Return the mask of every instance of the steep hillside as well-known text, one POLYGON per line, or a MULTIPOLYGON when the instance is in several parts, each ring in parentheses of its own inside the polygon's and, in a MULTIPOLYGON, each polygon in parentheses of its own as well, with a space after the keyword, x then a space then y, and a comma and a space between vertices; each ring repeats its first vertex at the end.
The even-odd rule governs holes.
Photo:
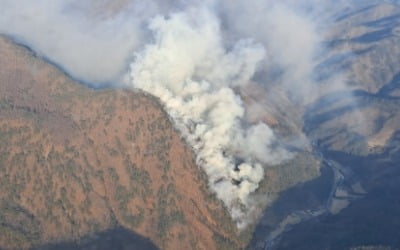
MULTIPOLYGON (((351 89, 347 91, 328 92, 306 108, 303 118, 305 135, 314 143, 314 149, 321 155, 327 168, 333 171, 333 187, 326 201, 329 212, 315 216, 317 210, 309 210, 313 214, 294 227, 286 227, 287 231, 275 242, 270 242, 274 249, 396 249, 400 247, 399 194, 398 196, 400 170, 398 165, 400 152, 400 108, 399 86, 400 62, 399 30, 400 26, 400 4, 395 1, 363 1, 348 1, 354 4, 346 13, 339 12, 330 30, 328 39, 329 51, 318 69, 324 73, 320 84, 324 84, 324 80, 340 72, 347 81, 351 89)), ((326 181, 324 186, 332 184, 326 181)))
POLYGON ((313 139, 321 142, 324 147, 328 147, 333 150, 343 150, 349 153, 365 155, 382 152, 387 144, 398 128, 400 116, 398 108, 399 99, 400 49, 400 38, 398 34, 400 27, 400 7, 398 3, 361 3, 353 8, 349 13, 339 14, 335 23, 331 26, 329 41, 330 51, 320 69, 327 72, 327 76, 331 73, 336 74, 339 70, 346 78, 353 91, 349 93, 330 93, 311 105, 305 115, 306 130, 313 139))
POLYGON ((72 246, 82 248, 93 247, 97 248, 142 249, 152 248, 173 249, 228 249, 242 248, 246 240, 238 238, 239 233, 223 207, 207 190, 206 180, 193 161, 193 153, 183 142, 156 99, 143 93, 123 90, 93 90, 76 83, 54 67, 40 59, 26 49, 15 45, 6 39, 0 38, 0 221, 0 249, 19 249, 32 247, 40 249, 67 249, 72 246))

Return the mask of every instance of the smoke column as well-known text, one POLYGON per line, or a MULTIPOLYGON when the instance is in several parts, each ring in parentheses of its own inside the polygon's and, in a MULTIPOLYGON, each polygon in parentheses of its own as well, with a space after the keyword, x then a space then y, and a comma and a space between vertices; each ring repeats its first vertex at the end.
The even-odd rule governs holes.
POLYGON ((143 50, 137 53, 131 67, 132 86, 148 92, 160 98, 178 128, 187 141, 193 148, 197 156, 197 162, 209 177, 209 186, 230 210, 233 217, 241 224, 242 218, 247 211, 242 211, 238 205, 243 205, 250 209, 248 196, 257 189, 259 183, 263 178, 263 164, 275 164, 286 158, 287 154, 282 148, 271 149, 271 144, 276 140, 272 131, 267 125, 261 123, 253 125, 247 124, 243 119, 245 110, 241 98, 235 93, 234 88, 248 83, 254 74, 265 55, 263 47, 251 40, 240 40, 235 43, 230 50, 224 48, 221 34, 220 25, 215 15, 206 8, 202 7, 176 13, 167 18, 157 17, 150 22, 149 27, 154 37, 154 42, 145 46, 143 50))

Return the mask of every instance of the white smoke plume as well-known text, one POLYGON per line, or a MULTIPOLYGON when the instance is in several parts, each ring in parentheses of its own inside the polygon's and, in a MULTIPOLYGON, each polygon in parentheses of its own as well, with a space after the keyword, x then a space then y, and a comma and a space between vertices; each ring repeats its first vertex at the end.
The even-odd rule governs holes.
POLYGON ((139 52, 131 66, 132 86, 151 93, 160 98, 179 129, 188 142, 194 149, 197 155, 197 162, 202 167, 209 177, 209 186, 231 211, 236 220, 240 221, 244 215, 238 208, 238 204, 248 206, 248 196, 257 189, 259 183, 263 178, 263 165, 277 163, 288 157, 288 153, 282 148, 271 149, 271 145, 275 140, 272 130, 264 124, 249 125, 244 129, 244 106, 240 96, 235 93, 234 88, 248 83, 256 71, 258 66, 265 56, 265 52, 262 46, 250 40, 240 40, 228 50, 224 46, 218 19, 208 8, 196 8, 176 13, 167 18, 163 17, 157 17, 151 21, 150 25, 155 41, 145 47, 143 51, 139 52))
MULTIPOLYGON (((312 73, 316 63, 314 57, 319 49, 320 38, 314 19, 305 13, 322 12, 311 8, 307 1, 285 0, 281 1, 265 0, 234 1, 226 0, 211 0, 205 1, 185 0, 86 0, 0 0, 0 33, 8 35, 29 46, 35 51, 61 67, 72 76, 94 86, 122 86, 141 89, 159 97, 185 139, 194 148, 198 165, 205 171, 209 178, 209 187, 224 203, 241 228, 247 224, 246 213, 252 213, 251 195, 258 187, 264 176, 264 169, 271 165, 282 163, 293 155, 279 145, 278 139, 270 127, 263 123, 246 120, 246 113, 256 110, 248 109, 238 92, 250 84, 272 84, 279 85, 289 93, 303 98, 313 92, 312 73)), ((312 1, 321 4, 318 0, 312 1)))

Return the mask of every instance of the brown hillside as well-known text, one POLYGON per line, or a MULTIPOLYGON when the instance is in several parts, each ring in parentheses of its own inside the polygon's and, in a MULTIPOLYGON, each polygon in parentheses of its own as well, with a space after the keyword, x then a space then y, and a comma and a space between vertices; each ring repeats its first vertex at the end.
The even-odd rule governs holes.
POLYGON ((121 227, 150 239, 160 249, 201 249, 242 248, 245 242, 239 240, 236 229, 220 202, 207 192, 206 179, 195 165, 192 152, 183 142, 156 99, 142 93, 123 90, 92 90, 76 83, 54 67, 36 57, 29 51, 16 45, 4 38, 0 38, 0 247, 5 249, 38 248, 59 242, 74 242, 117 227, 121 227))

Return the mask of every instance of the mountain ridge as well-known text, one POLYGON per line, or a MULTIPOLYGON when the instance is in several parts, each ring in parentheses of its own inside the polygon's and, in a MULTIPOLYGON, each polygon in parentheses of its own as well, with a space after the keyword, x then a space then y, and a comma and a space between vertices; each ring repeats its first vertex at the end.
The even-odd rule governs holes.
POLYGON ((62 241, 77 240, 83 236, 121 226, 146 237, 163 249, 176 249, 182 247, 197 249, 216 249, 218 244, 227 244, 238 248, 242 243, 236 239, 239 233, 222 204, 208 191, 205 178, 194 163, 192 150, 185 145, 156 99, 143 93, 124 90, 91 90, 70 80, 62 72, 34 57, 32 53, 4 38, 0 38, 0 83, 1 151, 2 183, 0 190, 2 231, 0 245, 5 248, 24 248, 62 241), (20 223, 32 221, 30 226, 22 230, 20 223))

